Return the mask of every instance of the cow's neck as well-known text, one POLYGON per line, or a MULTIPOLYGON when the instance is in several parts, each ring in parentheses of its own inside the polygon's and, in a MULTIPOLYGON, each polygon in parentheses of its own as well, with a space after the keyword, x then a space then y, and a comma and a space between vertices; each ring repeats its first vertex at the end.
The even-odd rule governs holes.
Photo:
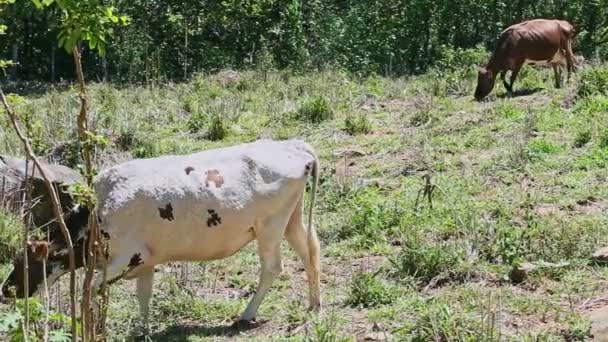
POLYGON ((499 72, 503 71, 504 67, 494 55, 493 55, 486 66, 486 70, 491 71, 493 75, 497 75, 499 72))

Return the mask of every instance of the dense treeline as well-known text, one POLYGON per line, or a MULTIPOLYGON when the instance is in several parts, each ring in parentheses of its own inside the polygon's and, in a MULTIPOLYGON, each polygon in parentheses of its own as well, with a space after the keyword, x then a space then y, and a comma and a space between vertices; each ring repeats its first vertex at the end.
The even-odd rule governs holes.
MULTIPOLYGON (((588 57, 606 57, 608 53, 608 0, 292 0, 205 0, 195 1, 173 0, 113 0, 118 12, 131 18, 130 25, 116 29, 105 59, 85 52, 85 66, 90 78, 132 82, 137 81, 187 78, 195 72, 229 68, 271 67, 301 69, 337 67, 360 73, 374 72, 395 75, 420 72, 431 66, 445 48, 470 48, 482 43, 489 49, 503 28, 521 20, 538 17, 562 18, 574 22, 579 32, 575 49, 588 57)), ((8 33, 0 37, 3 56, 19 63, 8 75, 18 79, 55 80, 72 77, 71 59, 56 46, 56 23, 61 13, 37 10, 30 0, 18 0, 1 15, 1 21, 8 26, 8 33)))

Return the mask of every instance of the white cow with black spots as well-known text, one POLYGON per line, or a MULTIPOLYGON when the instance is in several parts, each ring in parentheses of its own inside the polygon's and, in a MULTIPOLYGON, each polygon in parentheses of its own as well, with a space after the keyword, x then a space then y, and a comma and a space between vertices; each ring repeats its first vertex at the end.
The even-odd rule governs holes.
MULTIPOLYGON (((137 294, 144 323, 147 326, 155 265, 173 261, 201 261, 221 259, 232 255, 256 238, 261 265, 260 280, 255 294, 240 317, 241 321, 252 321, 263 299, 282 268, 280 246, 284 236, 303 261, 308 280, 310 307, 315 310, 320 309, 320 266, 319 243, 312 225, 312 214, 319 171, 318 161, 312 148, 304 142, 297 140, 281 141, 261 140, 251 143, 186 155, 134 160, 113 167, 102 172, 95 180, 99 203, 100 230, 109 243, 108 264, 106 278, 110 283, 121 278, 137 280, 137 294), (308 179, 313 177, 308 225, 303 224, 303 199, 308 179)), ((65 273, 66 267, 58 267, 47 276, 57 279, 57 272, 65 273)), ((62 247, 53 241, 50 246, 51 255, 62 247)), ((5 286, 21 286, 10 281, 18 277, 10 277, 5 286)), ((101 272, 95 282, 96 288, 102 284, 101 272)), ((75 245, 86 243, 82 238, 75 245)), ((22 269, 16 265, 15 273, 22 269)))

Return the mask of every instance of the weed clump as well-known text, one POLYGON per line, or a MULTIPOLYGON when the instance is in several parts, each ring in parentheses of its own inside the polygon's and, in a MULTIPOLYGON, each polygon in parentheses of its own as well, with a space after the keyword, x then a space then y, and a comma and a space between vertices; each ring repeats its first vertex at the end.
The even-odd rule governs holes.
POLYGON ((434 302, 427 304, 414 323, 409 328, 403 329, 408 331, 408 340, 417 341, 482 341, 493 340, 492 336, 497 336, 494 326, 486 324, 479 319, 477 315, 471 314, 462 310, 453 308, 445 304, 434 302))
POLYGON ((207 129, 203 137, 206 139, 213 141, 218 141, 223 139, 228 135, 228 130, 224 122, 224 118, 219 114, 208 115, 205 113, 196 113, 191 116, 186 124, 188 130, 192 133, 198 133, 206 128, 207 129))
POLYGON ((425 284, 430 282, 441 276, 449 280, 462 278, 463 265, 465 257, 464 251, 456 245, 446 243, 436 244, 413 242, 405 246, 397 256, 390 259, 392 274, 394 277, 402 279, 412 278, 417 281, 425 284))
POLYGON ((351 135, 366 134, 371 132, 371 124, 368 118, 365 114, 359 114, 352 116, 347 116, 344 122, 345 131, 351 135))
POLYGON ((591 137, 592 137, 591 131, 587 130, 583 130, 585 131, 579 131, 576 135, 573 145, 577 148, 580 148, 584 146, 591 141, 591 137))
POLYGON ((581 77, 579 86, 577 92, 578 97, 585 98, 594 95, 608 95, 608 66, 599 66, 588 69, 584 72, 581 77))
POLYGON ((368 308, 392 303, 395 298, 395 293, 390 290, 387 286, 377 279, 377 275, 365 272, 362 272, 354 276, 350 284, 348 297, 346 301, 346 304, 353 307, 361 307, 368 308))
POLYGON ((333 118, 334 114, 329 102, 324 96, 318 96, 303 102, 298 112, 298 115, 301 120, 317 124, 329 119, 333 118))

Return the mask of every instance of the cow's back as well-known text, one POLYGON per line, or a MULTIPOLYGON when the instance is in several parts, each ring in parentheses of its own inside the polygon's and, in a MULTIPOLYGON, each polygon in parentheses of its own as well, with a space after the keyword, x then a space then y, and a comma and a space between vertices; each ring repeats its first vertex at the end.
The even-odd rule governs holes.
POLYGON ((535 19, 513 25, 504 30, 499 38, 497 47, 494 53, 494 58, 497 64, 507 67, 511 67, 519 61, 550 61, 556 57, 562 50, 566 48, 567 41, 572 35, 574 31, 572 25, 565 21, 555 20, 535 19))
POLYGON ((161 262, 165 260, 204 260, 222 258, 237 250, 253 238, 250 229, 258 219, 275 215, 295 203, 304 191, 309 173, 307 167, 316 160, 310 147, 302 141, 272 141, 262 140, 253 143, 206 151, 190 155, 174 156, 135 160, 118 165, 101 173, 95 182, 100 200, 99 211, 103 229, 113 240, 111 254, 133 249, 133 243, 141 243, 153 250, 154 262, 161 262))

